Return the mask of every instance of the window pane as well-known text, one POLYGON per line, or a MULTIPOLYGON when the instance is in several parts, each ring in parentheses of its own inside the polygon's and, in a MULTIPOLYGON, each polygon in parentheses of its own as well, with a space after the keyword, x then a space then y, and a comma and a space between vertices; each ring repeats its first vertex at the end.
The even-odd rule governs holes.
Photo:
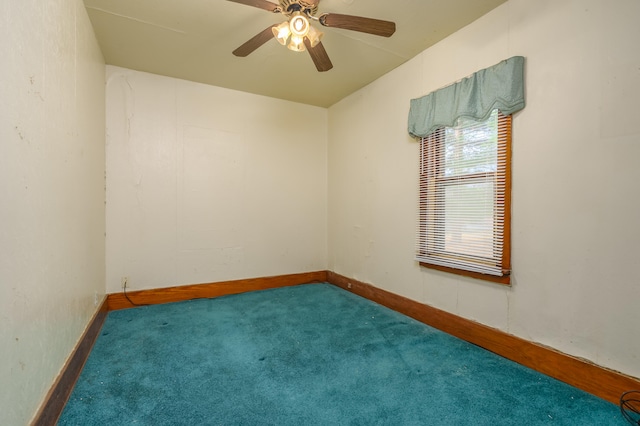
POLYGON ((447 252, 471 256, 493 257, 494 235, 493 225, 494 221, 494 182, 490 182, 449 185, 445 187, 444 236, 444 250, 447 252))
POLYGON ((497 110, 494 110, 489 119, 483 122, 478 122, 465 118, 460 118, 455 127, 446 128, 444 142, 444 156, 445 162, 444 173, 446 177, 477 173, 496 172, 497 154, 497 110))

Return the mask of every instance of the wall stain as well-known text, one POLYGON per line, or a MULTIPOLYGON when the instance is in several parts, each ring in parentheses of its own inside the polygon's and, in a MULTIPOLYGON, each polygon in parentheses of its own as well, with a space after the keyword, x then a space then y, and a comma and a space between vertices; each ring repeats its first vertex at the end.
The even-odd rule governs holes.
POLYGON ((24 135, 18 126, 14 126, 15 129, 17 133, 21 140, 25 140, 25 136, 24 135))
MULTIPOLYGON (((40 100, 44 102, 45 100, 41 92, 42 91, 29 90, 28 93, 36 95, 40 100)), ((29 81, 31 85, 32 86, 34 86, 36 84, 36 80, 34 75, 30 75, 32 76, 29 76, 29 81)))

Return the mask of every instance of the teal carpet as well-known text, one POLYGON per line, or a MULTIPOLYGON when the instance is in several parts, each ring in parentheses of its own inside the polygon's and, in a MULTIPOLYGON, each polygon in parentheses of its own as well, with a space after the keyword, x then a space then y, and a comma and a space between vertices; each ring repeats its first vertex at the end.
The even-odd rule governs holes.
POLYGON ((311 284, 209 299, 204 299, 111 312, 60 419, 59 425, 501 425, 626 425, 617 406, 507 360, 329 284, 311 284))

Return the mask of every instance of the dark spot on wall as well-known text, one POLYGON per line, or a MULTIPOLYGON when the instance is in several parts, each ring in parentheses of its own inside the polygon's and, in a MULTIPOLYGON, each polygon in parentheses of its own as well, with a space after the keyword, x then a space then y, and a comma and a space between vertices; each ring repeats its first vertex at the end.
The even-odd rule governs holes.
POLYGON ((25 140, 25 138, 23 134, 17 125, 16 127, 15 125, 15 129, 17 133, 21 140, 25 140))

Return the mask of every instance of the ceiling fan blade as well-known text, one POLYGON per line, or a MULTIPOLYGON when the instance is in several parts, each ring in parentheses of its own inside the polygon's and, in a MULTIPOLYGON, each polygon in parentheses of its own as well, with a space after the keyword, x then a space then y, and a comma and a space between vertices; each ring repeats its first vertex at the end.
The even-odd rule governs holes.
POLYGON ((263 9, 271 12, 275 12, 279 5, 266 0, 227 0, 229 1, 247 5, 263 9))
POLYGON ((333 66, 328 56, 328 55, 321 42, 314 47, 312 47, 310 42, 305 36, 304 43, 318 71, 321 72, 327 71, 333 68, 333 66))
POLYGON ((262 31, 239 47, 232 52, 235 56, 244 57, 248 56, 251 53, 268 41, 273 38, 272 26, 270 26, 262 31))
POLYGON ((319 20, 322 25, 329 27, 339 28, 367 33, 385 37, 389 37, 394 34, 396 27, 394 22, 356 16, 331 13, 327 13, 320 16, 319 20))

